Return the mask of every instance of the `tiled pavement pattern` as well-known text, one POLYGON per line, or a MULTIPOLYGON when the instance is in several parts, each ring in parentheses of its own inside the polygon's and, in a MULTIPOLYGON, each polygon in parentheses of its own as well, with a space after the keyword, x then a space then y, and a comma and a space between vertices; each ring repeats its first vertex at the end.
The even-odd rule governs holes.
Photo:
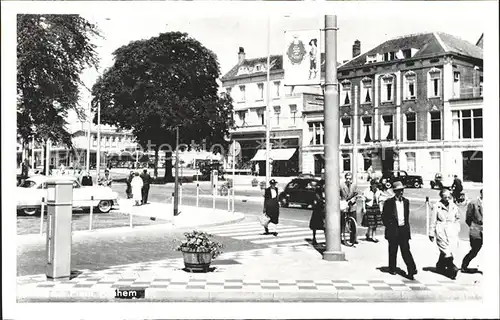
MULTIPOLYGON (((312 231, 307 226, 303 227, 281 223, 277 225, 278 236, 268 235, 263 234, 264 230, 262 226, 260 226, 258 221, 252 221, 250 222, 244 221, 240 223, 224 226, 207 228, 203 228, 203 230, 211 234, 224 237, 228 237, 239 240, 249 241, 256 244, 267 245, 271 247, 288 247, 309 245, 309 243, 306 239, 312 239, 312 231)), ((318 242, 322 242, 326 240, 323 231, 318 231, 316 237, 318 242)), ((270 231, 273 231, 272 227, 270 231)))
MULTIPOLYGON (((146 298, 165 295, 171 299, 170 294, 184 294, 184 298, 195 298, 197 294, 230 293, 238 292, 250 294, 249 300, 257 294, 272 293, 275 298, 277 294, 295 294, 295 298, 309 294, 328 299, 338 300, 343 295, 359 297, 361 295, 377 299, 388 298, 399 299, 406 294, 411 296, 415 294, 433 295, 462 297, 480 289, 480 285, 441 279, 430 281, 407 280, 401 277, 362 280, 322 279, 308 280, 306 275, 292 279, 266 279, 244 276, 228 278, 218 271, 224 271, 224 265, 244 264, 264 256, 284 256, 314 250, 308 246, 270 248, 239 252, 225 253, 211 263, 216 271, 208 274, 189 273, 182 271, 183 265, 182 259, 173 259, 111 267, 105 270, 92 272, 87 270, 81 270, 81 274, 69 281, 46 281, 45 275, 18 277, 18 299, 41 298, 81 297, 79 294, 86 293, 93 297, 104 297, 108 300, 114 299, 114 289, 145 289, 146 298)), ((245 295, 238 297, 228 295, 225 299, 244 299, 245 295)))

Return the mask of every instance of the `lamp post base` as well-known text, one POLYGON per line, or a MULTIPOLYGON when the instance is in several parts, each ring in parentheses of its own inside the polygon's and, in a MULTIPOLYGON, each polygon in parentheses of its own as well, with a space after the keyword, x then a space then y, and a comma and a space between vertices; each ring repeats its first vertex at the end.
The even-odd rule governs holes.
POLYGON ((345 257, 345 253, 341 251, 325 251, 323 254, 323 260, 332 261, 346 261, 345 257))

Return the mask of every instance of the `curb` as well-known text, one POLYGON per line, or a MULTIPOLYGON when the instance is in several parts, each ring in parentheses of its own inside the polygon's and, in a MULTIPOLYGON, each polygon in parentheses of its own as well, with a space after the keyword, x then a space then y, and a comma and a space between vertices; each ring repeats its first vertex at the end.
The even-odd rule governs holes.
POLYGON ((88 290, 30 290, 26 296, 16 298, 18 302, 145 302, 265 302, 411 302, 442 302, 472 300, 482 300, 482 296, 478 291, 472 290, 446 291, 422 291, 418 290, 373 292, 363 291, 341 290, 330 292, 262 291, 242 291, 238 290, 214 291, 193 290, 179 291, 169 291, 164 289, 148 288, 134 288, 138 290, 144 290, 144 297, 135 299, 121 299, 115 298, 115 290, 92 291, 88 290))

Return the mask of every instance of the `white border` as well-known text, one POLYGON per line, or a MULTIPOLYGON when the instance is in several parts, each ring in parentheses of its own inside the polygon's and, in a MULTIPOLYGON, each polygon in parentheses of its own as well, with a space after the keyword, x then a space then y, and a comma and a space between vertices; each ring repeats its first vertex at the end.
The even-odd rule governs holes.
MULTIPOLYGON (((14 203, 2 200, 3 280, 3 318, 30 319, 56 319, 87 318, 92 319, 155 318, 290 318, 382 318, 387 317, 410 318, 433 318, 446 317, 475 318, 479 317, 498 318, 498 283, 499 279, 498 252, 499 239, 498 166, 498 21, 496 2, 488 1, 471 2, 459 1, 423 3, 419 2, 351 2, 331 3, 317 2, 313 5, 309 2, 220 2, 130 2, 10 2, 2 1, 2 11, 2 155, 7 155, 15 153, 15 90, 16 85, 15 12, 34 13, 78 13, 104 12, 110 10, 130 15, 132 22, 134 13, 143 10, 168 13, 179 12, 193 16, 219 15, 276 14, 335 14, 339 17, 368 15, 380 13, 382 20, 384 14, 391 15, 411 14, 412 10, 426 6, 429 12, 447 12, 447 15, 431 14, 432 19, 453 19, 453 9, 459 7, 470 7, 472 12, 476 12, 484 17, 485 42, 485 124, 484 155, 485 180, 484 187, 486 215, 484 251, 488 252, 488 264, 484 266, 484 303, 465 302, 449 303, 372 303, 350 304, 337 303, 293 304, 216 303, 204 304, 150 304, 144 303, 96 304, 88 305, 76 303, 68 304, 15 304, 15 273, 16 249, 13 245, 16 224, 14 203)), ((15 157, 2 156, 2 182, 2 186, 14 186, 15 157)), ((3 199, 9 199, 13 189, 3 187, 2 192, 3 199)))

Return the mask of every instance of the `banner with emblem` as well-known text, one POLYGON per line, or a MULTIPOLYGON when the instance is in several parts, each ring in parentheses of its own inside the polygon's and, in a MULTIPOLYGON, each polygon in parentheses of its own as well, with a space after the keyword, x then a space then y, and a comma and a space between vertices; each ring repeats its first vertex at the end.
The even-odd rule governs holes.
POLYGON ((285 51, 283 57, 284 79, 285 85, 320 85, 321 73, 320 30, 308 30, 306 31, 285 31, 285 51))

